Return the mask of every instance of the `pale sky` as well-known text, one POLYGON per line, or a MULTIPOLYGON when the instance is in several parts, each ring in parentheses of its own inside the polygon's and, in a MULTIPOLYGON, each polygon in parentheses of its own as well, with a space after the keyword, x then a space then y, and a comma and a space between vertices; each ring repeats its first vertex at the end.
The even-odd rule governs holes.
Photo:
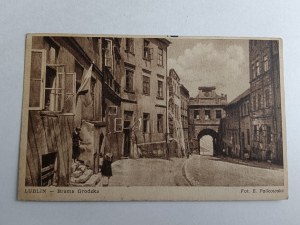
POLYGON ((179 81, 189 90, 191 98, 197 95, 199 86, 216 86, 216 92, 219 94, 223 93, 228 95, 228 103, 249 87, 249 57, 248 40, 230 40, 186 39, 168 38, 172 43, 168 49, 168 69, 174 68, 181 80, 179 81))

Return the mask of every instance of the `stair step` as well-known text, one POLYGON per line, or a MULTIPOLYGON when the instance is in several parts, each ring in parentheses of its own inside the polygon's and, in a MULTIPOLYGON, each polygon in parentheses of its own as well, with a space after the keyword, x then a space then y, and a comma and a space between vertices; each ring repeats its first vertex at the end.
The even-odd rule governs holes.
POLYGON ((93 171, 89 169, 85 170, 83 174, 79 177, 78 178, 72 177, 71 178, 71 183, 84 183, 93 175, 93 171))
POLYGON ((79 187, 93 187, 95 186, 100 182, 101 178, 102 177, 100 173, 96 174, 94 174, 84 183, 77 183, 71 180, 70 186, 79 187))
POLYGON ((88 187, 93 187, 100 182, 101 178, 101 174, 99 173, 97 174, 93 174, 87 182, 86 183, 85 182, 83 186, 88 187))

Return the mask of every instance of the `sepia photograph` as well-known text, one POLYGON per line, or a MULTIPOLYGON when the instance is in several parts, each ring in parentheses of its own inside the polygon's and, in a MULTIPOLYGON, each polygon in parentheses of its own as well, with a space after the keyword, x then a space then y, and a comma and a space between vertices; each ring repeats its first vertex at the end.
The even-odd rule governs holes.
POLYGON ((227 38, 160 36, 130 36, 46 34, 27 34, 26 42, 24 85, 19 166, 19 181, 18 200, 57 201, 179 200, 268 200, 287 199, 288 195, 283 73, 282 40, 277 38, 227 38))

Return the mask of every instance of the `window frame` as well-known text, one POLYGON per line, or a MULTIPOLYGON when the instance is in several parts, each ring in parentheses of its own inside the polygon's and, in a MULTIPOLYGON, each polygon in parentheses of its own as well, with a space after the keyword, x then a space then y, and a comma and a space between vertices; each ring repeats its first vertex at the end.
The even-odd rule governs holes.
POLYGON ((108 112, 108 116, 116 116, 117 114, 118 107, 116 106, 108 106, 107 108, 108 112), (110 109, 115 109, 112 111, 114 111, 112 114, 110 109))
POLYGON ((135 53, 135 45, 134 38, 126 38, 125 41, 125 52, 133 54, 135 53))
POLYGON ((263 56, 263 66, 264 72, 265 72, 269 71, 270 67, 270 61, 268 55, 264 55, 266 56, 263 56))
POLYGON ((125 68, 125 91, 128 92, 132 92, 130 93, 134 92, 134 69, 129 68, 125 68), (127 82, 128 74, 127 74, 128 72, 132 73, 131 76, 131 89, 129 90, 127 86, 127 82))
POLYGON ((143 76, 143 83, 142 81, 143 87, 142 85, 143 91, 143 95, 150 95, 151 81, 150 77, 145 75, 146 74, 141 75, 143 76), (147 90, 147 92, 145 92, 145 91, 145 86, 147 90), (146 83, 146 87, 145 85, 146 83))
POLYGON ((159 80, 157 80, 158 87, 157 85, 158 89, 157 94, 157 98, 164 99, 164 93, 163 88, 164 84, 163 86, 163 81, 159 80), (160 88, 161 86, 161 90, 160 92, 160 88))
POLYGON ((50 88, 46 87, 47 73, 47 71, 45 75, 44 90, 44 108, 42 108, 46 111, 53 112, 63 112, 64 108, 65 96, 65 65, 61 64, 46 64, 46 71, 48 66, 50 68, 56 67, 56 77, 60 76, 62 77, 61 80, 62 81, 61 88, 53 87, 55 88, 50 88), (55 104, 54 108, 55 106, 54 110, 47 110, 46 107, 46 98, 45 100, 46 94, 46 90, 54 90, 55 92, 61 90, 61 93, 57 94, 56 92, 55 94, 55 98, 57 95, 61 95, 61 109, 59 110, 55 107, 57 107, 55 104), (61 67, 63 72, 58 71, 58 68, 61 67))
POLYGON ((205 109, 204 112, 205 119, 206 121, 211 120, 211 110, 209 110, 205 109), (208 115, 205 113, 209 112, 209 114, 208 115), (208 116, 208 117, 207 118, 207 116, 208 116))
POLYGON ((143 121, 143 133, 145 134, 150 133, 150 113, 143 113, 143 119, 142 117, 143 121), (145 127, 145 120, 147 124, 146 124, 147 126, 145 130, 145 127), (145 116, 147 116, 146 120, 145 117, 145 116))
POLYGON ((216 110, 216 119, 222 119, 222 110, 216 110), (218 118, 218 111, 220 114, 218 118))
POLYGON ((123 132, 123 119, 121 118, 114 118, 114 131, 115 133, 119 132, 123 132), (118 130, 117 127, 117 126, 120 126, 118 130), (117 122, 118 120, 119 122, 120 123, 117 122))
POLYGON ((151 61, 153 58, 153 50, 154 49, 150 48, 150 42, 149 40, 145 40, 144 38, 143 47, 143 59, 149 61, 151 61))
POLYGON ((29 76, 28 95, 28 99, 29 97, 28 106, 29 110, 41 110, 43 109, 45 104, 44 101, 44 94, 45 90, 44 89, 45 85, 46 71, 46 50, 42 49, 32 49, 30 53, 30 69, 29 76), (31 64, 32 66, 32 56, 33 52, 34 52, 42 54, 41 61, 41 72, 40 79, 35 79, 31 78, 32 69, 31 64), (39 102, 39 106, 30 106, 30 96, 31 92, 30 88, 31 80, 36 80, 40 81, 40 89, 39 102))
POLYGON ((260 65, 260 61, 256 61, 256 64, 255 62, 256 68, 255 66, 256 70, 256 76, 259 76, 261 73, 260 65))
POLYGON ((163 118, 163 114, 157 114, 157 132, 159 133, 163 133, 164 131, 164 129, 163 124, 164 126, 163 118))
POLYGON ((164 59, 163 55, 164 57, 164 52, 162 48, 158 47, 158 51, 157 56, 158 56, 157 61, 158 59, 157 64, 159 66, 164 67, 164 59))
POLYGON ((105 68, 106 67, 110 69, 113 70, 113 41, 110 39, 105 39, 106 44, 105 48, 104 61, 105 68), (108 62, 108 61, 110 60, 110 66, 108 62), (109 42, 110 44, 109 46, 108 44, 109 42), (109 55, 108 57, 108 53, 110 53, 109 55), (110 49, 109 48, 110 45, 110 49))

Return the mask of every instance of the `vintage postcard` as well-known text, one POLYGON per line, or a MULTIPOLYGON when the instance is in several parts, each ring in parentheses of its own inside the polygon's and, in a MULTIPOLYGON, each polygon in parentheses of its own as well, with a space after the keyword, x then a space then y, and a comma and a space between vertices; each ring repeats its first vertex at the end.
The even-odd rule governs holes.
POLYGON ((288 198, 287 169, 287 156, 285 126, 282 47, 282 40, 277 38, 237 38, 157 36, 29 34, 26 38, 25 69, 20 151, 18 199, 42 201, 112 201, 149 200, 154 201, 177 200, 279 200, 288 198))

